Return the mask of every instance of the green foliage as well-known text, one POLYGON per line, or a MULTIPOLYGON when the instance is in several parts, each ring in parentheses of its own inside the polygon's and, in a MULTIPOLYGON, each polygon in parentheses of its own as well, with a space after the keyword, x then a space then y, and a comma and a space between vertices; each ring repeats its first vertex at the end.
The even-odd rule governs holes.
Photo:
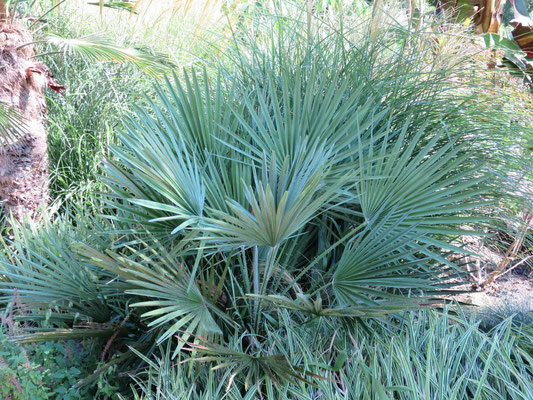
POLYGON ((519 327, 524 326, 533 325, 533 314, 531 302, 529 299, 520 299, 502 298, 502 301, 496 304, 483 307, 477 312, 479 318, 481 322, 480 327, 486 330, 490 330, 503 321, 508 319, 511 320, 514 325, 519 327))
POLYGON ((150 87, 149 79, 169 72, 170 62, 154 52, 147 49, 143 43, 135 43, 129 38, 108 37, 105 33, 95 34, 86 14, 83 23, 76 23, 73 14, 60 11, 66 4, 51 1, 44 2, 15 2, 20 12, 33 17, 44 14, 47 20, 36 21, 29 26, 35 42, 36 56, 48 66, 58 82, 67 87, 63 97, 53 93, 47 94, 47 124, 52 198, 60 203, 73 199, 97 210, 97 202, 92 194, 102 189, 100 177, 102 159, 109 155, 109 145, 116 142, 116 129, 129 109, 142 98, 141 93, 150 87))
POLYGON ((71 249, 72 244, 82 239, 96 246, 108 246, 109 240, 91 235, 89 226, 97 227, 99 222, 88 220, 78 220, 78 227, 73 227, 70 221, 59 220, 46 223, 41 227, 33 229, 22 227, 13 230, 14 239, 12 247, 5 244, 3 255, 0 260, 0 268, 3 278, 0 282, 0 288, 5 295, 4 302, 8 303, 13 295, 12 286, 16 286, 22 303, 36 311, 35 319, 45 320, 51 317, 45 313, 50 309, 59 312, 69 312, 58 317, 61 322, 70 321, 74 323, 84 318, 99 322, 108 322, 113 301, 112 297, 102 298, 99 286, 100 281, 111 280, 113 276, 104 274, 92 265, 81 260, 71 249))
MULTIPOLYGON (((209 304, 186 271, 184 267, 176 264, 174 259, 165 253, 164 249, 158 250, 164 254, 152 260, 144 256, 135 253, 127 257, 107 256, 90 248, 85 248, 81 250, 85 256, 89 257, 93 264, 115 274, 126 282, 121 288, 127 295, 146 300, 130 304, 134 309, 149 310, 139 316, 143 319, 152 320, 146 327, 157 329, 164 328, 156 341, 163 342, 182 332, 186 332, 183 336, 183 340, 187 340, 190 334, 221 334, 222 332, 213 318, 212 313, 216 308, 209 304)), ((176 353, 181 348, 177 347, 176 353)))
POLYGON ((102 159, 109 156, 109 145, 116 143, 116 129, 128 109, 139 97, 139 92, 147 85, 140 73, 130 66, 120 66, 110 63, 95 63, 84 60, 78 56, 65 56, 61 54, 54 54, 46 57, 46 62, 54 71, 57 80, 63 83, 68 89, 63 97, 52 95, 47 98, 50 116, 47 123, 52 196, 58 200, 74 200, 88 206, 98 207, 92 194, 102 189, 100 177, 102 159))
POLYGON ((71 389, 78 381, 86 376, 96 364, 95 354, 96 347, 91 341, 73 341, 51 342, 29 345, 18 344, 11 339, 7 332, 7 326, 3 325, 0 334, 0 388, 0 394, 3 399, 19 400, 32 399, 55 399, 59 398, 67 400, 82 399, 93 399, 94 393, 87 388, 79 390, 71 389))
POLYGON ((79 38, 67 38, 54 35, 47 38, 48 42, 59 49, 68 56, 72 56, 74 53, 78 53, 85 59, 91 62, 108 61, 123 63, 130 63, 152 75, 156 76, 168 71, 163 63, 160 63, 156 57, 133 48, 125 48, 116 45, 101 37, 95 36, 87 36, 79 38))
MULTIPOLYGON (((323 322, 297 328, 290 324, 270 332, 262 345, 263 349, 276 348, 285 352, 292 362, 297 362, 323 378, 315 380, 316 387, 303 382, 291 383, 287 381, 277 392, 272 382, 266 384, 262 394, 268 398, 293 399, 317 399, 356 398, 411 399, 416 398, 455 399, 528 399, 533 394, 531 380, 533 369, 531 354, 517 343, 517 337, 509 320, 502 321, 489 335, 480 330, 475 322, 447 310, 442 313, 432 312, 412 312, 405 314, 396 326, 378 323, 372 325, 372 334, 353 326, 340 329, 337 325, 323 322)), ((253 384, 248 391, 240 393, 232 385, 227 392, 224 387, 233 379, 245 379, 246 375, 234 376, 239 367, 229 364, 209 363, 210 369, 200 368, 191 377, 185 364, 173 363, 168 350, 159 358, 148 360, 149 370, 136 376, 135 399, 204 399, 213 398, 248 399, 259 395, 259 387, 253 384)), ((215 361, 203 356, 197 360, 215 361)), ((286 316, 281 312, 279 318, 284 321, 286 316)))
POLYGON ((500 100, 482 98, 471 90, 479 85, 464 59, 435 54, 435 39, 402 23, 381 27, 372 41, 365 38, 369 25, 358 26, 358 13, 348 14, 340 26, 327 20, 329 7, 319 8, 325 19, 308 21, 306 11, 293 4, 251 4, 233 29, 231 43, 220 44, 218 64, 186 69, 147 90, 145 79, 132 68, 94 61, 117 50, 101 43, 80 43, 86 58, 66 58, 64 53, 45 55, 73 92, 50 106, 50 144, 54 193, 73 197, 82 203, 77 207, 62 206, 60 216, 35 227, 13 225, 0 260, 0 291, 6 304, 16 294, 31 311, 19 318, 37 322, 15 336, 22 343, 98 338, 105 343, 97 369, 74 386, 82 390, 95 384, 104 398, 120 388, 119 373, 135 371, 139 398, 193 398, 338 398, 352 392, 356 398, 494 398, 494 393, 503 393, 509 398, 528 398, 531 365, 526 336, 517 336, 508 320, 487 335, 470 322, 453 323, 448 313, 439 318, 429 312, 401 313, 437 303, 436 297, 462 283, 460 235, 473 233, 473 225, 485 222, 479 208, 500 200, 501 181, 491 172, 502 167, 510 137, 522 138, 525 128, 500 108, 500 100))
MULTIPOLYGON (((96 207, 92 193, 102 189, 100 177, 102 159, 109 156, 109 145, 116 143, 116 130, 122 119, 132 105, 141 97, 140 92, 149 86, 142 72, 130 65, 118 65, 111 62, 96 62, 75 54, 51 53, 44 57, 46 63, 52 70, 57 80, 66 86, 67 90, 64 97, 53 95, 47 97, 49 116, 47 125, 52 196, 56 199, 81 201, 85 204, 96 207)), ((67 31, 62 34, 72 34, 67 31)))

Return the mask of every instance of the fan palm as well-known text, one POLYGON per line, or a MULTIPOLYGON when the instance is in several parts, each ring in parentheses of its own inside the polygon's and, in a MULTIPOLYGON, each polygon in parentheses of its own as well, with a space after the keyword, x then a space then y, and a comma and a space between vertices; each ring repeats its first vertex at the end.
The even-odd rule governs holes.
POLYGON ((280 315, 305 323, 314 318, 336 318, 360 321, 420 305, 452 286, 450 277, 461 278, 461 271, 448 253, 461 251, 453 241, 471 221, 479 221, 474 211, 482 202, 486 172, 476 163, 485 156, 476 147, 462 145, 479 131, 471 125, 476 115, 453 116, 462 99, 456 101, 443 90, 449 82, 443 70, 417 72, 411 53, 405 61, 403 51, 415 51, 399 39, 352 44, 345 32, 325 29, 311 42, 296 23, 279 30, 275 18, 264 47, 259 39, 246 48, 239 42, 232 56, 236 66, 232 71, 221 65, 215 76, 195 70, 155 85, 155 97, 133 111, 105 169, 108 192, 104 195, 108 220, 100 232, 77 244, 55 242, 66 254, 59 256, 43 245, 44 256, 32 253, 11 254, 16 261, 4 261, 7 279, 1 286, 6 297, 17 287, 24 301, 38 303, 42 293, 57 301, 58 311, 67 315, 78 313, 86 323, 108 319, 104 336, 123 321, 129 333, 121 343, 134 346, 135 351, 116 346, 128 354, 167 344, 176 358, 187 341, 193 357, 204 354, 203 362, 215 361, 254 377, 261 373, 273 380, 307 379, 285 356, 264 353, 262 345, 280 315), (55 282, 62 282, 54 292, 46 288, 55 282), (77 284, 84 290, 72 293, 77 284), (41 286, 30 287, 38 278, 41 286))

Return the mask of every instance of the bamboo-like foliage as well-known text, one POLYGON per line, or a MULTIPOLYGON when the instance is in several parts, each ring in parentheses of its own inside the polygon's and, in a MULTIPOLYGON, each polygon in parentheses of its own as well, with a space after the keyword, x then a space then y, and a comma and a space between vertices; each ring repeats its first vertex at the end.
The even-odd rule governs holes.
MULTIPOLYGON (((263 397, 293 399, 326 399, 347 397, 362 398, 392 398, 405 400, 428 397, 439 399, 480 399, 506 398, 518 400, 528 399, 533 394, 529 380, 533 361, 529 353, 518 345, 511 319, 504 321, 489 333, 484 333, 470 320, 463 315, 457 316, 448 310, 442 313, 424 312, 408 315, 398 327, 373 326, 374 336, 360 329, 348 334, 345 330, 335 330, 335 326, 320 327, 316 324, 305 329, 283 328, 272 332, 264 347, 285 347, 293 360, 299 360, 313 372, 321 375, 324 379, 316 379, 316 386, 299 384, 287 385, 277 393, 272 382, 267 382, 262 392, 263 397), (513 365, 509 365, 509 358, 516 361, 513 365)), ((205 384, 201 387, 195 385, 184 369, 172 363, 171 352, 163 350, 164 356, 157 359, 146 359, 150 369, 135 376, 136 387, 142 394, 136 394, 136 399, 192 399, 225 398, 235 400, 250 399, 260 394, 258 385, 251 385, 246 393, 238 392, 234 384, 227 392, 224 383, 230 379, 231 369, 227 368, 206 370, 199 376, 205 384)))

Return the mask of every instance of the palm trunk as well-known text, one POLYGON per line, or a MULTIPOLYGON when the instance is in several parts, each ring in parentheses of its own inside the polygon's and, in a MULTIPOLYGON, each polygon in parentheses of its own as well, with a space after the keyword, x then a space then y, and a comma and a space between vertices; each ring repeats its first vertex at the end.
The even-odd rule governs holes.
POLYGON ((9 22, 4 3, 0 0, 0 40, 0 101, 18 110, 24 120, 24 132, 11 141, 1 138, 2 142, 0 149, 0 200, 3 204, 4 212, 11 213, 19 222, 25 219, 38 220, 40 208, 48 202, 48 175, 47 136, 45 126, 45 118, 46 108, 43 90, 46 85, 56 89, 62 88, 56 84, 45 64, 35 61, 32 43, 32 36, 21 24, 9 22))

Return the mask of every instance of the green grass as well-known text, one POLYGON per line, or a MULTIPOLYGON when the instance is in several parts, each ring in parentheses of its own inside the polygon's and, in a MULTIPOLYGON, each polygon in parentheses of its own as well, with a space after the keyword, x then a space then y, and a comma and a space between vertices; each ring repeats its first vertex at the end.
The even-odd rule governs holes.
POLYGON ((54 199, 68 200, 72 196, 87 204, 91 202, 90 195, 103 189, 99 176, 103 160, 109 157, 109 146, 116 143, 116 131, 134 103, 141 101, 141 92, 148 88, 147 78, 130 66, 119 66, 108 63, 95 64, 72 56, 57 56, 58 60, 49 59, 48 65, 53 65, 58 72, 57 77, 69 88, 64 98, 50 95, 48 99, 49 118, 48 125, 48 140, 51 174, 51 192, 54 199))

